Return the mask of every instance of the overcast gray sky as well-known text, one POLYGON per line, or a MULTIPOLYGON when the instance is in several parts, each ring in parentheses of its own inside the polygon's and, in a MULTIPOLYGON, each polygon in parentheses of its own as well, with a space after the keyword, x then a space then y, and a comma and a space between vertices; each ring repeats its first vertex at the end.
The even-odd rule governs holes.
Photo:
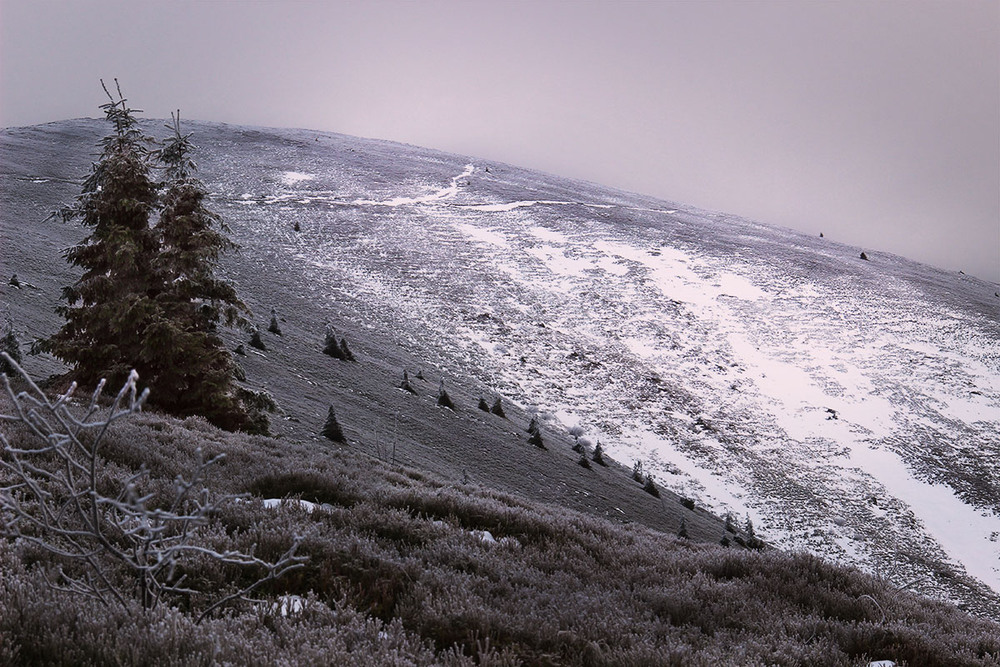
POLYGON ((1000 1, 972 0, 879 2, 871 0, 530 1, 323 2, 297 1, 0 0, 0 125, 7 127, 99 114, 103 95, 97 79, 118 77, 129 100, 149 117, 165 117, 177 107, 189 118, 258 125, 300 127, 394 140, 530 167, 799 229, 1000 282, 1000 1))

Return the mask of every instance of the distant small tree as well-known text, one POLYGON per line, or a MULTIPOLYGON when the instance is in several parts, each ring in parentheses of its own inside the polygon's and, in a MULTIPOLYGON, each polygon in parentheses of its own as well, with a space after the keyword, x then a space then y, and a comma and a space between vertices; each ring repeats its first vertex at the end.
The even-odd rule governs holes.
POLYGON ((604 466, 608 465, 605 459, 603 445, 598 441, 595 447, 592 455, 591 460, 600 465, 604 466))
POLYGON ((345 442, 345 438, 340 425, 336 417, 334 408, 330 405, 327 418, 321 433, 325 437, 331 441, 341 443, 345 442))
POLYGON ((357 361, 356 360, 355 356, 349 347, 346 338, 342 337, 340 341, 340 345, 341 353, 343 360, 351 362, 357 361))
POLYGON ((339 360, 346 360, 344 356, 342 348, 337 338, 335 329, 328 327, 325 334, 323 353, 339 360))
POLYGON ((592 469, 591 463, 589 458, 585 454, 581 454, 580 458, 578 460, 578 465, 579 465, 587 469, 592 469))
POLYGON ((407 372, 404 368, 402 382, 400 383, 399 388, 407 392, 415 395, 417 392, 411 383, 407 372))
POLYGON ((452 400, 445 389, 445 382, 442 377, 439 384, 439 389, 437 403, 440 406, 450 409, 454 411, 455 407, 452 400))
POLYGON ((731 512, 727 511, 724 518, 724 527, 725 531, 731 533, 735 534, 737 530, 733 516, 731 512))
POLYGON ((546 449, 541 433, 540 425, 537 416, 532 416, 527 427, 527 431, 529 434, 528 442, 533 445, 542 449, 546 449))
POLYGON ((249 343, 251 346, 262 351, 266 351, 267 349, 261 337, 259 330, 254 329, 251 334, 251 337, 249 343))
POLYGON ((478 409, 485 412, 490 412, 490 407, 483 397, 480 397, 478 403, 478 409))
POLYGON ((643 471, 643 467, 641 461, 636 460, 633 466, 632 473, 632 479, 640 483, 644 482, 646 477, 643 471))
POLYGON ((748 513, 744 527, 744 532, 746 536, 745 541, 747 548, 759 550, 764 548, 765 544, 756 534, 753 523, 748 513))
POLYGON ((686 525, 686 520, 682 518, 682 520, 677 536, 682 539, 688 539, 689 537, 688 531, 686 525))
POLYGON ((532 416, 527 427, 527 431, 530 435, 539 431, 539 426, 538 421, 536 416, 532 416))
POLYGON ((646 474, 643 490, 649 494, 655 497, 660 498, 660 492, 653 479, 651 475, 646 474))
POLYGON ((276 311, 272 307, 271 313, 271 317, 268 329, 269 332, 278 335, 283 335, 276 316, 276 311))
POLYGON ((490 410, 491 413, 500 417, 506 419, 506 415, 504 410, 502 404, 501 398, 498 396, 495 400, 490 410))

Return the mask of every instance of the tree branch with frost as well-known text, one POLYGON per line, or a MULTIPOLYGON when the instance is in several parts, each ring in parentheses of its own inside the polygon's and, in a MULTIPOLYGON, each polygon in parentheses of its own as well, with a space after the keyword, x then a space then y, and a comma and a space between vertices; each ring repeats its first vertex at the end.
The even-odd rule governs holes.
POLYGON ((302 538, 296 535, 290 548, 273 563, 240 551, 221 551, 197 544, 199 533, 220 505, 234 496, 212 497, 204 483, 208 469, 224 457, 223 453, 206 460, 200 448, 196 452, 199 461, 189 478, 179 475, 174 482, 173 496, 161 507, 152 507, 154 495, 141 492, 142 483, 150 477, 145 467, 119 481, 116 493, 105 495, 98 490, 98 482, 105 479, 106 462, 100 451, 111 425, 141 410, 149 391, 138 392, 135 370, 107 408, 100 407, 105 382, 100 383, 79 417, 73 411, 74 384, 63 394, 51 400, 12 358, 0 354, 25 381, 27 390, 15 392, 6 373, 1 376, 13 413, 0 415, 0 423, 21 424, 33 435, 20 447, 0 431, 0 525, 3 535, 30 543, 70 565, 72 573, 60 566, 58 580, 48 582, 55 589, 124 605, 136 589, 145 608, 155 607, 165 595, 188 595, 198 592, 186 585, 186 576, 177 572, 186 560, 205 557, 228 564, 265 568, 264 574, 248 586, 215 601, 201 614, 199 621, 217 609, 246 595, 252 590, 304 564, 305 558, 296 554, 302 538), (128 577, 117 576, 115 564, 123 567, 128 577))

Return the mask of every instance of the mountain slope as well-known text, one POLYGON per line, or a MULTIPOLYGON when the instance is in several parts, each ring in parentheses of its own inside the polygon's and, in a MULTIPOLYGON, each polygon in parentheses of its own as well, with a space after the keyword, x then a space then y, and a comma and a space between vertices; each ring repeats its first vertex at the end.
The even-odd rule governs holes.
MULTIPOLYGON (((684 517, 702 539, 717 541, 721 527, 709 515, 651 499, 620 470, 585 470, 576 464, 564 426, 578 424, 626 467, 639 460, 660 484, 720 513, 748 514, 771 542, 868 567, 895 583, 1000 618, 1000 437, 1000 301, 997 286, 886 255, 819 238, 539 173, 402 145, 301 130, 270 130, 192 123, 202 175, 243 250, 223 263, 264 329, 271 306, 282 319, 283 336, 264 334, 269 351, 241 359, 251 380, 267 387, 285 414, 274 430, 288 439, 315 438, 332 403, 355 447, 395 452, 398 460, 547 500, 672 531, 684 517), (328 322, 345 336, 362 361, 346 365, 318 354, 328 322), (523 426, 535 411, 542 415, 548 452, 527 446, 523 426), (509 422, 474 409, 479 395, 505 397, 509 422), (404 369, 425 371, 416 397, 395 389, 404 369), (455 414, 433 405, 440 377, 460 408, 455 414)), ((3 132, 3 245, 26 250, 3 258, 3 269, 40 288, 3 291, 21 339, 48 334, 58 325, 50 304, 72 274, 55 253, 80 238, 81 230, 43 219, 50 209, 72 197, 103 125, 95 121, 70 121, 3 132)), ((33 358, 37 373, 59 370, 49 359, 33 358)))

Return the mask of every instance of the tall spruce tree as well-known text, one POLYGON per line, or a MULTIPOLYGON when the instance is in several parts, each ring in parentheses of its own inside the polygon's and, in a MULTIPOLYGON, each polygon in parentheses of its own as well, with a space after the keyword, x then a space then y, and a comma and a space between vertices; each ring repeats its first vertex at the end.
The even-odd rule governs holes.
POLYGON ((99 143, 102 153, 83 183, 82 191, 73 204, 62 209, 58 214, 66 221, 77 219, 92 231, 81 243, 67 250, 64 255, 69 263, 84 270, 76 283, 63 289, 64 304, 55 309, 67 320, 62 329, 38 346, 74 367, 74 377, 84 384, 95 384, 104 377, 113 385, 124 382, 133 367, 146 382, 150 379, 149 370, 142 362, 146 330, 158 316, 155 299, 158 288, 152 268, 158 249, 156 234, 149 226, 149 217, 157 201, 157 186, 152 178, 149 146, 153 141, 142 132, 116 81, 117 100, 101 81, 109 101, 100 106, 114 130, 99 143))
POLYGON ((149 151, 153 140, 142 132, 116 81, 117 99, 104 87, 110 101, 101 106, 114 131, 101 142, 102 151, 74 204, 60 211, 64 220, 78 219, 93 230, 85 240, 65 253, 68 262, 83 269, 83 276, 62 293, 67 303, 56 310, 67 319, 63 328, 39 346, 74 367, 73 378, 85 384, 96 384, 102 377, 113 383, 123 382, 133 367, 150 390, 150 403, 181 415, 200 414, 222 428, 261 431, 262 421, 249 414, 233 381, 234 362, 216 332, 218 322, 237 323, 245 308, 231 285, 215 278, 212 273, 220 252, 234 246, 216 227, 222 221, 204 207, 205 189, 193 176, 192 143, 180 131, 178 114, 171 128, 175 133, 158 152, 149 151), (156 158, 165 166, 166 180, 162 185, 152 178, 156 158), (160 214, 156 227, 150 227, 150 219, 159 206, 160 214))
POLYGON ((249 312, 231 284, 217 278, 214 273, 220 253, 236 247, 224 234, 225 228, 220 217, 206 208, 206 188, 193 174, 196 166, 190 155, 194 148, 189 135, 181 134, 179 110, 168 127, 173 132, 156 155, 164 165, 166 178, 159 219, 155 227, 160 244, 159 252, 153 263, 156 280, 162 286, 156 300, 164 315, 147 328, 143 362, 153 371, 150 381, 152 403, 176 414, 200 414, 216 425, 232 430, 249 428, 250 420, 234 382, 234 361, 217 332, 218 323, 247 325, 241 314, 249 312))

